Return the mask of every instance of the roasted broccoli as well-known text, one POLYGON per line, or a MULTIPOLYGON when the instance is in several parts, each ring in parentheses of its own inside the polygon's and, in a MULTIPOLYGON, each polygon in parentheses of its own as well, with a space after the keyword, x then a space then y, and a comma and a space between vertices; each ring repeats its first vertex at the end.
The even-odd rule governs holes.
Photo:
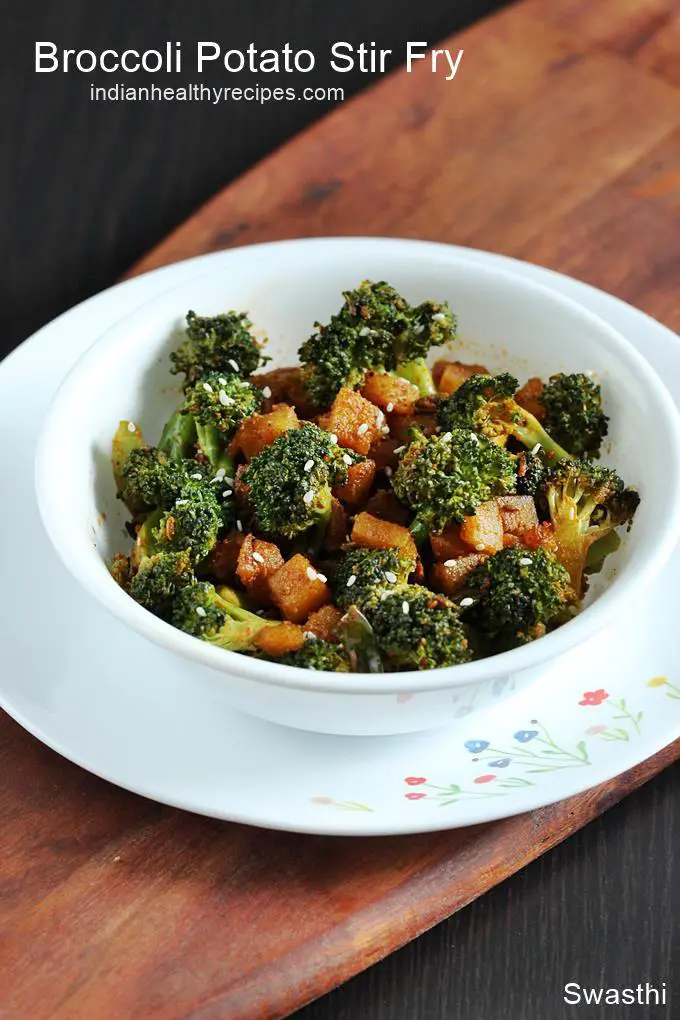
POLYGON ((330 435, 313 424, 308 423, 297 429, 292 429, 280 436, 254 459, 243 474, 243 481, 248 490, 248 499, 259 528, 268 535, 293 537, 312 528, 316 529, 318 539, 322 540, 331 512, 331 486, 346 481, 348 462, 363 459, 340 448, 330 435))
POLYGON ((194 577, 191 556, 187 550, 177 552, 169 551, 143 557, 136 572, 129 582, 129 594, 141 605, 157 615, 165 617, 170 611, 173 599, 177 592, 194 581, 194 577))
POLYGON ((275 625, 276 621, 268 621, 244 609, 231 600, 222 597, 212 584, 205 582, 196 582, 178 592, 173 600, 171 623, 177 628, 227 650, 243 652, 255 650, 254 639, 263 627, 275 625))
POLYGON ((585 374, 560 374, 552 375, 540 396, 540 401, 547 411, 545 426, 557 442, 569 450, 575 457, 598 457, 602 441, 608 432, 608 417, 603 413, 600 386, 585 374))
POLYGON ((192 384, 209 373, 247 377, 253 373, 269 359, 262 355, 261 346, 250 331, 252 324, 245 313, 229 312, 210 317, 197 316, 192 310, 187 315, 186 339, 171 355, 172 373, 184 373, 187 384, 192 384))
POLYGON ((135 518, 156 508, 169 506, 179 497, 181 489, 187 480, 187 473, 182 465, 172 461, 163 453, 151 447, 143 447, 131 450, 120 470, 119 477, 120 483, 119 494, 135 518))
POLYGON ((602 467, 586 460, 560 463, 552 473, 545 487, 545 494, 558 548, 558 557, 569 573, 572 586, 580 599, 585 591, 584 576, 589 551, 593 543, 609 535, 618 526, 631 523, 639 502, 639 493, 627 487, 614 470, 602 467))
POLYGON ((199 449, 215 470, 223 466, 228 473, 233 474, 233 462, 225 447, 243 421, 259 410, 263 399, 262 390, 235 375, 225 376, 218 373, 212 373, 205 376, 187 390, 183 414, 193 417, 199 449))
POLYGON ((465 626, 460 621, 458 607, 444 595, 436 594, 419 585, 402 585, 391 591, 386 591, 370 613, 370 622, 385 663, 394 670, 408 670, 438 668, 468 662, 472 655, 465 626))
POLYGON ((216 495, 207 484, 189 479, 184 485, 173 505, 166 508, 153 534, 159 551, 166 549, 190 551, 193 560, 197 563, 204 559, 217 542, 218 533, 222 525, 222 509, 216 495))
POLYGON ((541 448, 546 459, 552 463, 571 458, 570 454, 551 438, 537 419, 514 400, 514 394, 518 387, 518 380, 508 372, 495 376, 477 374, 470 377, 452 394, 440 403, 437 414, 438 421, 442 429, 463 428, 471 429, 498 443, 512 436, 529 449, 541 448))
POLYGON ((279 661, 287 665, 318 671, 341 672, 350 672, 350 665, 348 657, 342 646, 324 640, 308 638, 301 648, 282 657, 279 661))
POLYGON ((542 456, 531 451, 520 453, 517 458, 517 479, 516 492, 520 495, 528 495, 535 497, 543 488, 550 474, 551 469, 542 456))
POLYGON ((332 579, 332 585, 335 603, 342 609, 348 609, 352 604, 362 609, 371 605, 378 599, 384 590, 388 590, 395 585, 406 583, 415 565, 411 560, 403 556, 395 549, 376 549, 357 547, 347 551, 339 562, 332 579))
POLYGON ((168 420, 163 429, 158 445, 158 450, 174 462, 179 463, 186 459, 191 458, 196 452, 197 435, 195 422, 193 416, 182 413, 182 407, 175 410, 168 420))
POLYGON ((564 618, 576 601, 567 570, 551 553, 541 548, 532 551, 519 547, 504 549, 486 558, 469 576, 458 602, 464 607, 463 619, 500 650, 526 643, 543 635, 549 627, 564 618))
POLYGON ((413 307, 390 286, 383 282, 364 281, 356 290, 343 293, 345 300, 340 311, 324 326, 317 323, 317 331, 300 347, 299 356, 305 368, 304 378, 307 391, 317 407, 327 407, 343 386, 353 389, 360 386, 368 369, 391 371, 417 385, 423 396, 435 394, 435 389, 424 359, 431 347, 446 343, 456 335, 456 321, 447 304, 439 304, 429 301, 413 307))
POLYGON ((494 496, 513 493, 516 486, 515 458, 503 448, 466 428, 454 428, 449 432, 428 438, 417 429, 413 429, 413 439, 401 459, 397 471, 392 480, 394 491, 399 499, 414 510, 416 516, 410 528, 416 542, 422 542, 430 532, 438 533, 451 521, 462 521, 464 517, 474 514, 478 505, 494 496))

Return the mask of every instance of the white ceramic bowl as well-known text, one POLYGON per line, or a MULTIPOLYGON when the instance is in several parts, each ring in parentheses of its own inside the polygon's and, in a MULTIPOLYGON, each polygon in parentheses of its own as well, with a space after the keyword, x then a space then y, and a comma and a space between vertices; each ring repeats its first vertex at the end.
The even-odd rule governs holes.
POLYGON ((550 659, 563 655, 606 626, 626 601, 638 599, 669 556, 680 528, 680 419, 668 392, 650 366, 622 336, 593 314, 555 292, 502 270, 483 267, 442 245, 407 240, 344 238, 296 240, 236 249, 224 256, 221 272, 196 278, 145 304, 112 327, 81 358, 64 381, 47 416, 37 454, 36 485, 41 517, 57 552, 73 575, 113 614, 164 649, 190 660, 198 699, 224 699, 246 712, 293 727, 342 734, 385 734, 435 727, 505 695, 507 690, 535 679, 550 659), (269 663, 222 650, 184 634, 139 607, 112 580, 105 564, 115 552, 127 549, 124 506, 117 500, 109 462, 111 438, 119 419, 131 419, 142 425, 147 441, 154 442, 179 395, 179 381, 169 374, 168 354, 188 308, 207 315, 233 308, 248 311, 257 328, 267 335, 274 366, 297 363, 296 350, 316 320, 324 321, 339 305, 341 292, 364 278, 387 279, 413 303, 430 297, 449 301, 458 316, 461 340, 449 356, 485 363, 492 371, 509 369, 521 378, 561 371, 592 371, 601 383, 611 429, 604 462, 615 465, 628 483, 639 489, 642 499, 633 527, 619 551, 593 585, 584 612, 559 630, 527 646, 471 664, 419 673, 365 674, 322 674, 269 663))

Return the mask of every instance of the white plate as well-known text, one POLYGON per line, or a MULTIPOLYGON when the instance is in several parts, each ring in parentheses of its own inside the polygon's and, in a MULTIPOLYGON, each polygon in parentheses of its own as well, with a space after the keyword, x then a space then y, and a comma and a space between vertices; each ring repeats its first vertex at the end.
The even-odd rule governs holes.
MULTIPOLYGON (((451 726, 430 733, 382 738, 332 737, 284 729, 240 714, 224 706, 204 712, 191 696, 191 667, 124 628, 86 596, 58 562, 40 526, 33 492, 32 469, 35 440, 47 404, 71 364, 101 332, 135 307, 169 287, 220 267, 220 253, 166 268, 118 286, 78 306, 37 333, 0 366, 0 421, 12 439, 0 451, 0 471, 11 483, 12 500, 0 505, 4 583, 0 591, 0 703, 26 729, 69 759, 119 785, 159 801, 220 818, 276 828, 322 833, 393 834, 469 825, 523 812, 577 793, 611 777, 651 755, 680 735, 680 654, 675 636, 680 600, 674 580, 680 567, 678 551, 642 604, 624 620, 548 670, 540 681, 491 709, 455 719, 451 726)), ((468 256, 539 280, 590 307, 637 344, 680 401, 680 349, 674 334, 638 311, 590 287, 527 264, 461 249, 468 256)))

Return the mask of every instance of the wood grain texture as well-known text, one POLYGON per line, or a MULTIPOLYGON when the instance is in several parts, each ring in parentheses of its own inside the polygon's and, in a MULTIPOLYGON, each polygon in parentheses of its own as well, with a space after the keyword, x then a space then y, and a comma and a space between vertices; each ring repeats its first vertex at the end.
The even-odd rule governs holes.
MULTIPOLYGON (((571 801, 526 816, 464 831, 384 840, 344 840, 269 833, 200 819, 121 792, 60 759, 3 719, 0 764, 12 778, 0 791, 2 861, 0 899, 0 1016, 5 1020, 78 1020, 82 1019, 249 1020, 281 1017, 423 932, 586 824, 680 755, 680 742, 618 779, 571 801)), ((680 178, 680 95, 663 54, 672 43, 673 8, 662 0, 585 2, 526 0, 449 41, 466 51, 458 81, 447 86, 423 71, 390 77, 300 136, 228 188, 135 267, 134 272, 231 245, 290 236, 361 233, 425 237, 488 248, 551 265, 608 288, 675 326, 679 325, 677 198, 680 178)))

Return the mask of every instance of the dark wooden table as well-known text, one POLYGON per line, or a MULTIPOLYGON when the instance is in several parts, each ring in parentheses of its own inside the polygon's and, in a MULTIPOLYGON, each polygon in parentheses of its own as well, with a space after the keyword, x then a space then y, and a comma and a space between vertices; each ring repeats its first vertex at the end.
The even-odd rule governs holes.
MULTIPOLYGON (((0 164, 0 250, 3 254, 0 350, 6 351, 54 314, 110 282, 220 186, 327 109, 323 104, 281 106, 177 107, 96 106, 87 102, 88 76, 37 76, 32 73, 31 50, 34 39, 50 39, 63 47, 153 46, 166 39, 182 39, 187 48, 199 37, 244 47, 253 38, 262 46, 279 46, 286 40, 321 52, 332 39, 371 40, 401 53, 404 39, 438 39, 495 5, 471 0, 453 6, 443 0, 415 5, 402 0, 324 5, 323 16, 314 0, 254 0, 248 5, 205 2, 199 13, 177 2, 101 3, 95 8, 79 0, 62 4, 3 4, 2 109, 10 156, 0 164)), ((565 982, 617 985, 671 981, 679 962, 680 883, 672 851, 679 828, 677 816, 680 768, 675 766, 557 849, 405 949, 298 1014, 308 1020, 351 1018, 374 1020, 560 1020, 573 1014, 561 1001, 565 982)), ((622 13, 637 12, 619 43, 667 80, 679 77, 672 59, 680 50, 672 0, 605 0, 600 5, 602 43, 608 42, 622 13)), ((639 1008, 626 1014, 642 1018, 678 1014, 676 989, 676 1011, 639 1008)), ((346 75, 346 93, 369 83, 369 75, 346 75)), ((618 1016, 616 1012, 582 1008, 577 1016, 618 1016)), ((309 83, 327 85, 337 81, 320 72, 309 83)), ((670 199, 667 222, 658 228, 673 231, 670 199)), ((664 265, 666 275, 678 277, 677 265, 664 265)))

